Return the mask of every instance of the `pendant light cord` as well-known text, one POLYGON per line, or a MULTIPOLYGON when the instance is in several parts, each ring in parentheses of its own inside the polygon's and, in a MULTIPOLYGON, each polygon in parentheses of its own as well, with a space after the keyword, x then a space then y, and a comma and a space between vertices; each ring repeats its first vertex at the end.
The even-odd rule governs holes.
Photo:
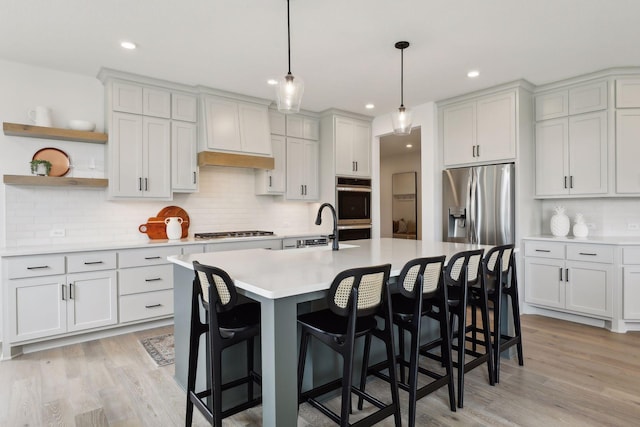
POLYGON ((403 69, 403 56, 404 48, 402 48, 401 51, 401 107, 404 107, 403 102, 403 78, 404 74, 403 69))
POLYGON ((287 0, 287 18, 288 38, 288 64, 289 68, 288 70, 288 74, 291 75, 291 57, 290 36, 290 17, 289 4, 289 0, 287 0))

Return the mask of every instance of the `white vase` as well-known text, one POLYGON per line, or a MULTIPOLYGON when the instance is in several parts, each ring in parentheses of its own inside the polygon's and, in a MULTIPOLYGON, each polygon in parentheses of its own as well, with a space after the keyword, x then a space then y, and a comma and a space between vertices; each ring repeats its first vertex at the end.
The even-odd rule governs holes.
POLYGON ((569 217, 565 213, 565 208, 559 206, 555 208, 555 214, 551 217, 550 226, 552 235, 558 237, 565 237, 569 233, 571 226, 569 217))
POLYGON ((169 217, 165 219, 167 239, 173 240, 180 239, 182 235, 182 224, 183 220, 179 217, 169 217))
POLYGON ((572 230, 573 232, 574 237, 581 238, 587 237, 588 233, 588 228, 586 224, 582 215, 583 214, 576 214, 575 223, 572 230))

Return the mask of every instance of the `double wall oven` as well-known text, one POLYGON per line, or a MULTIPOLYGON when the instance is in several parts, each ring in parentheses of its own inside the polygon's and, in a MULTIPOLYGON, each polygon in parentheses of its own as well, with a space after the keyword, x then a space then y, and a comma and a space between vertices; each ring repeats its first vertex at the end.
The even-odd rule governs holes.
POLYGON ((367 239, 371 238, 371 180, 367 179, 340 177, 336 177, 336 204, 338 220, 339 240, 348 240, 367 239))

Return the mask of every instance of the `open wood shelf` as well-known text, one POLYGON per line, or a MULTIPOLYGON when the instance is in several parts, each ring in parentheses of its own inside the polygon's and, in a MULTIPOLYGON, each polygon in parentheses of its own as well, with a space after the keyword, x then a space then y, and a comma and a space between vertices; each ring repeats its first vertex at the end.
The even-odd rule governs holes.
POLYGON ((3 122, 3 130, 5 135, 37 138, 83 142, 105 144, 108 140, 108 135, 103 133, 48 127, 44 127, 22 124, 3 122))
POLYGON ((108 179, 100 178, 83 178, 61 177, 40 176, 34 175, 3 175, 3 180, 4 184, 21 185, 52 186, 66 186, 99 187, 108 187, 108 179))

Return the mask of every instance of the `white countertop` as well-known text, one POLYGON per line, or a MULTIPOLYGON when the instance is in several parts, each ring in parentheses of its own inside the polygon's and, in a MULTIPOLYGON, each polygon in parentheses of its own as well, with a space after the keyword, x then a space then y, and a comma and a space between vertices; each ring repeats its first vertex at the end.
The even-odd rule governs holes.
POLYGON ((300 238, 324 235, 326 233, 318 232, 314 233, 310 232, 302 232, 283 235, 257 236, 228 238, 206 239, 196 239, 192 237, 177 240, 159 239, 138 239, 126 241, 100 242, 87 242, 68 244, 39 245, 10 248, 0 248, 0 257, 49 254, 59 253, 122 249, 139 248, 146 248, 162 246, 168 246, 200 244, 218 244, 256 240, 267 240, 293 238, 300 238))
POLYGON ((332 251, 330 246, 326 247, 276 251, 257 249, 173 256, 168 257, 169 261, 188 269, 193 269, 192 262, 196 260, 203 264, 216 266, 226 271, 234 280, 237 287, 270 299, 276 299, 318 291, 327 290, 335 276, 341 271, 351 268, 391 263, 392 267, 391 276, 397 276, 406 262, 413 258, 444 255, 448 257, 460 251, 491 247, 458 243, 383 238, 379 239, 350 241, 346 243, 340 242, 343 247, 340 251, 332 251))
POLYGON ((566 243, 578 243, 595 244, 618 245, 640 245, 640 236, 590 236, 583 238, 579 238, 571 236, 561 237, 556 237, 552 235, 540 235, 538 236, 528 236, 523 238, 523 240, 527 240, 548 241, 566 243))

